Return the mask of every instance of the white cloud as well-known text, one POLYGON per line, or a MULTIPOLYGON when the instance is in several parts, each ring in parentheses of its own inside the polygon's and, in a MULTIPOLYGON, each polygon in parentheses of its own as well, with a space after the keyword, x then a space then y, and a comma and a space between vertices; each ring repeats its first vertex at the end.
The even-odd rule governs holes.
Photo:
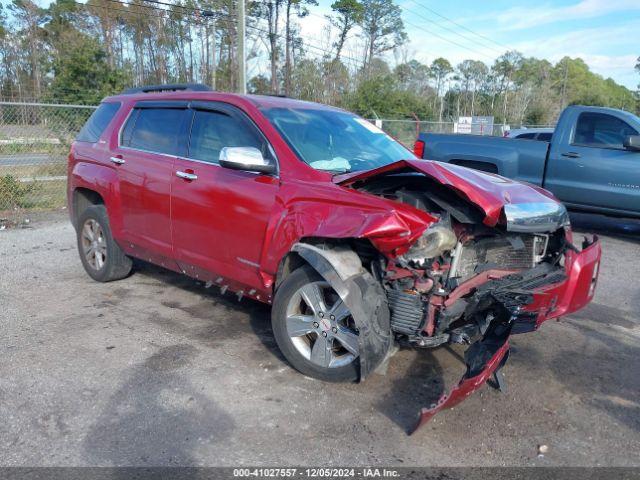
MULTIPOLYGON (((567 21, 600 17, 611 13, 620 12, 629 13, 640 10, 640 1, 636 0, 582 0, 576 4, 565 6, 554 6, 550 3, 513 7, 503 11, 486 14, 481 17, 485 19, 493 19, 504 30, 519 30, 537 27, 562 21, 567 21)), ((477 21, 478 17, 474 19, 468 19, 477 21)))

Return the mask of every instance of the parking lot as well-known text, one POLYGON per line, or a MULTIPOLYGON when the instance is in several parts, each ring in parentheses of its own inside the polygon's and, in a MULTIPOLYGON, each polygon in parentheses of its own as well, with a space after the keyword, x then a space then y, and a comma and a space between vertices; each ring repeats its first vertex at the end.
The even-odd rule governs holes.
POLYGON ((513 337, 511 358, 504 370, 509 390, 502 394, 486 386, 455 409, 442 412, 413 436, 406 435, 420 408, 434 402, 464 371, 459 348, 441 348, 434 351, 403 350, 392 358, 386 375, 375 375, 362 384, 328 384, 308 379, 291 369, 280 356, 270 330, 268 306, 226 295, 188 278, 143 263, 124 281, 101 285, 88 279, 77 257, 74 231, 63 213, 32 220, 27 228, 0 230, 0 352, 0 464, 5 465, 373 465, 573 465, 640 465, 640 283, 640 224, 578 214, 573 218, 578 232, 597 230, 603 241, 603 258, 597 295, 591 306, 559 322, 546 322, 539 332, 513 337), (549 447, 544 456, 538 456, 538 445, 549 447))

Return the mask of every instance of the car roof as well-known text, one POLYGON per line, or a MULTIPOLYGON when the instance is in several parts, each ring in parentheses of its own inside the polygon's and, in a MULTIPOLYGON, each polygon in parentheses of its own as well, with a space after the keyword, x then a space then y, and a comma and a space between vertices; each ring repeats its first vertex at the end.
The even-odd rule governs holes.
POLYGON ((248 94, 250 95, 244 95, 233 93, 209 91, 188 91, 153 92, 145 93, 139 92, 127 94, 125 93, 107 97, 102 101, 141 101, 184 100, 217 101, 236 103, 243 103, 248 102, 259 108, 281 108, 325 110, 342 111, 341 109, 319 103, 300 100, 280 96, 260 95, 248 94))

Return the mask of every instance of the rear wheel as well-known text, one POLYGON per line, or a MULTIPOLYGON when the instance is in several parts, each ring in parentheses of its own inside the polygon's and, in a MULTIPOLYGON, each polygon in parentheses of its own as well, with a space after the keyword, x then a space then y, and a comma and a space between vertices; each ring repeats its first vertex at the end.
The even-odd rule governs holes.
POLYGON ((308 266, 304 266, 294 272, 283 281, 276 294, 272 311, 272 324, 275 337, 279 347, 286 359, 300 372, 311 377, 333 382, 357 380, 359 372, 359 361, 358 332, 351 314, 342 300, 329 284, 314 270, 308 266))
POLYGON ((86 272, 96 281, 105 282, 121 279, 125 277, 130 273, 132 266, 132 260, 126 256, 114 240, 111 234, 106 208, 102 205, 93 205, 88 207, 80 214, 77 224, 77 243, 81 260, 86 272))

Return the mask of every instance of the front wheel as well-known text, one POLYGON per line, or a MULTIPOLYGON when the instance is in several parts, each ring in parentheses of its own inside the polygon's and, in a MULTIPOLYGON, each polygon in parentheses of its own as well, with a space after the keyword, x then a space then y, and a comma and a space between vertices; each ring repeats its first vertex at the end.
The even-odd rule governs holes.
POLYGON ((359 371, 359 358, 358 331, 352 316, 345 304, 335 291, 315 270, 308 266, 304 266, 294 272, 285 279, 276 292, 272 312, 272 326, 277 344, 285 357, 293 367, 305 375, 322 380, 334 382, 354 381, 358 379, 359 371))
POLYGON ((106 209, 103 205, 93 205, 88 207, 80 214, 77 224, 77 241, 78 249, 83 266, 90 277, 97 281, 106 282, 124 278, 130 273, 132 266, 132 260, 122 251, 113 238, 110 230, 109 221, 106 209))

